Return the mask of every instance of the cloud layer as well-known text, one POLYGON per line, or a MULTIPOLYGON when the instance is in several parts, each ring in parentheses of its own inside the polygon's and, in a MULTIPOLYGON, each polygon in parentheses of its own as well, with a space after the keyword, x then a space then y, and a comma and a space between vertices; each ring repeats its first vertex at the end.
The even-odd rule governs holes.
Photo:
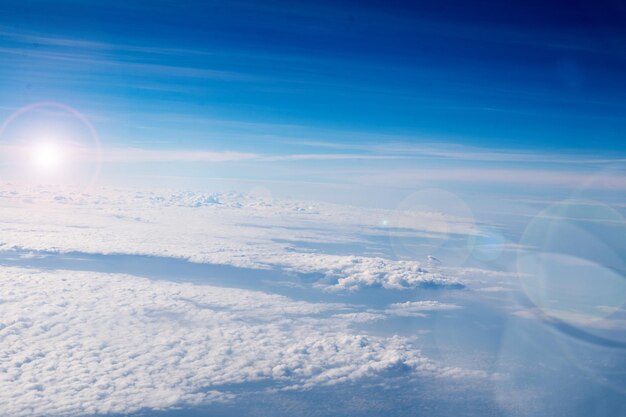
POLYGON ((334 253, 325 247, 342 244, 362 244, 364 234, 381 237, 392 235, 413 237, 459 235, 475 233, 470 219, 448 218, 439 213, 402 212, 403 228, 381 227, 381 221, 395 214, 389 210, 361 209, 341 205, 280 200, 231 193, 223 194, 186 192, 182 193, 148 193, 108 190, 89 194, 39 188, 18 191, 4 186, 0 202, 5 222, 0 228, 4 249, 21 248, 46 251, 137 254, 187 259, 194 262, 220 264, 259 269, 278 269, 316 277, 316 286, 329 290, 354 290, 372 286, 393 289, 416 288, 422 286, 462 286, 464 282, 453 276, 445 275, 414 260, 396 260, 377 254, 348 255, 334 253))
POLYGON ((0 408, 3 414, 14 416, 77 415, 101 413, 130 413, 143 408, 160 409, 229 400, 248 389, 245 383, 262 382, 279 389, 304 389, 322 385, 350 382, 390 371, 433 377, 483 376, 480 372, 441 367, 422 357, 409 340, 399 337, 376 337, 355 333, 350 327, 359 317, 344 313, 350 309, 343 305, 302 302, 254 291, 156 281, 125 275, 61 271, 50 272, 3 267, 1 282, 3 290, 0 306, 0 408))

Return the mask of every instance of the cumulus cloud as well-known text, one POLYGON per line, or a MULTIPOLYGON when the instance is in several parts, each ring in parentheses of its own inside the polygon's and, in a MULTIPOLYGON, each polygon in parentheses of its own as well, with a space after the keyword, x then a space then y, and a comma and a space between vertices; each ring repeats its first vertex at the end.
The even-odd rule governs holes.
MULTIPOLYGON (((2 268, 0 281, 3 289, 0 304, 0 408, 5 416, 39 416, 129 413, 145 408, 162 409, 234 399, 233 387, 245 392, 247 383, 263 381, 278 389, 306 389, 316 386, 355 381, 395 368, 417 375, 436 377, 460 377, 483 376, 480 372, 438 366, 422 356, 409 340, 401 337, 375 337, 350 331, 351 323, 375 318, 375 314, 351 316, 343 304, 309 303, 255 291, 149 280, 128 275, 2 268)), ((431 304, 430 309, 443 307, 431 304)))
POLYGON ((424 269, 420 262, 410 261, 393 261, 376 257, 323 255, 315 254, 297 254, 277 262, 287 269, 308 273, 318 272, 325 277, 318 282, 317 286, 333 291, 338 290, 348 290, 353 291, 365 287, 380 287, 390 289, 403 289, 416 288, 422 286, 441 286, 458 287, 462 286, 461 281, 424 269))

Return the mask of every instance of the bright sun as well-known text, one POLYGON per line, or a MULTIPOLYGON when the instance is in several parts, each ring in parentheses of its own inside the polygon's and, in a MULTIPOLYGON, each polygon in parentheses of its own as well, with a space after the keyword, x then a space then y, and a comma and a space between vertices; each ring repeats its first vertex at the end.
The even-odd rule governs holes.
POLYGON ((63 163, 64 155, 64 150, 59 144, 52 142, 43 142, 34 145, 31 149, 31 160, 34 166, 39 170, 47 173, 51 173, 58 170, 63 163))

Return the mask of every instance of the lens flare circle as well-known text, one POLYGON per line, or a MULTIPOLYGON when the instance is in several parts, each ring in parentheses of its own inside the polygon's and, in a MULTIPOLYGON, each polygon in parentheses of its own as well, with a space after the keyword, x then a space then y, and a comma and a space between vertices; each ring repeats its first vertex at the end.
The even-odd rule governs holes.
POLYGON ((577 327, 597 326, 603 320, 626 303, 626 280, 623 275, 626 265, 621 255, 626 247, 622 237, 626 234, 626 223, 620 213, 603 203, 591 201, 568 200, 553 205, 539 213, 528 225, 522 237, 517 259, 517 272, 523 288, 528 297, 542 313, 577 327))
POLYGON ((463 199, 452 192, 437 188, 427 188, 412 193, 405 198, 396 208, 386 227, 389 233, 390 243, 395 256, 401 259, 425 260, 431 255, 445 260, 446 265, 463 264, 469 255, 466 240, 461 237, 475 233, 476 222, 472 211, 463 199))
MULTIPOLYGON (((99 176, 102 163, 102 152, 100 139, 95 128, 86 116, 77 110, 65 104, 52 101, 44 101, 31 104, 20 108, 7 117, 0 126, 0 140, 11 124, 21 117, 31 112, 41 109, 55 109, 67 113, 80 122, 80 123, 87 131, 89 135, 90 145, 93 151, 94 159, 94 163, 90 165, 91 173, 87 180, 86 189, 90 188, 96 183, 99 176)), ((44 141, 33 144, 30 150, 30 161, 35 168, 43 172, 50 173, 59 169, 66 159, 67 153, 65 149, 59 143, 52 141, 44 141)))

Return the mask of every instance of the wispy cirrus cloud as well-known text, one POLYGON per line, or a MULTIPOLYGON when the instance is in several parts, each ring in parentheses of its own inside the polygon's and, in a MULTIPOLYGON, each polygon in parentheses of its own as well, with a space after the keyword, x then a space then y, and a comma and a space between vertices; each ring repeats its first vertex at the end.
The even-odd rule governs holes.
MULTIPOLYGON (((135 147, 106 148, 99 150, 83 146, 72 148, 73 144, 68 142, 68 151, 78 156, 95 156, 99 155, 102 162, 112 163, 123 162, 137 163, 158 162, 231 162, 249 160, 264 162, 297 161, 318 161, 365 160, 380 160, 405 159, 401 156, 394 156, 346 153, 330 153, 286 154, 276 155, 228 150, 217 150, 151 149, 135 147)), ((6 155, 15 155, 28 153, 28 145, 5 145, 0 147, 0 153, 6 155)))
POLYGON ((137 148, 120 148, 118 149, 108 149, 104 150, 102 156, 104 161, 111 162, 172 162, 176 161, 185 162, 201 161, 212 162, 218 162, 252 160, 264 162, 293 161, 317 161, 364 160, 378 160, 403 159, 399 156, 392 156, 342 153, 326 154, 318 154, 314 153, 306 154, 296 154, 274 155, 229 151, 176 150, 156 150, 137 148))
MULTIPOLYGON (((595 169, 601 165, 601 160, 585 159, 578 160, 578 166, 558 167, 562 165, 537 168, 514 165, 506 166, 485 163, 469 166, 450 158, 446 163, 435 163, 429 158, 429 164, 419 168, 411 168, 426 157, 409 153, 345 152, 321 153, 291 153, 277 154, 215 149, 153 149, 138 147, 108 147, 98 150, 84 146, 73 149, 69 143, 68 153, 80 158, 85 156, 93 158, 98 157, 104 164, 127 163, 135 164, 167 162, 210 162, 229 163, 251 161, 259 164, 255 169, 262 169, 265 174, 280 167, 276 164, 294 162, 310 162, 305 172, 330 181, 340 180, 345 183, 369 186, 417 187, 432 184, 507 184, 517 186, 555 187, 574 188, 582 187, 600 189, 626 189, 626 172, 620 168, 620 160, 613 160, 612 169, 595 169), (330 169, 322 169, 314 164, 323 161, 336 164, 330 169), (353 164, 359 161, 373 164, 366 169, 353 164)), ((0 155, 10 159, 28 153, 27 145, 6 144, 0 147, 0 155)), ((493 154, 491 162, 498 162, 498 154, 493 154)), ((291 179, 297 183, 299 177, 295 175, 291 179)), ((467 160, 472 160, 470 155, 467 160)))
POLYGON ((103 150, 102 155, 103 162, 228 162, 256 159, 260 158, 259 154, 231 151, 205 151, 191 150, 187 151, 183 150, 160 150, 136 148, 113 148, 103 150))
POLYGON ((487 148, 459 145, 451 141, 439 140, 435 141, 430 137, 425 138, 369 135, 354 133, 347 133, 347 137, 362 136, 366 143, 333 141, 333 142, 300 140, 285 140, 285 143, 321 149, 340 149, 364 152, 380 155, 402 155, 406 158, 412 158, 419 159, 430 158, 466 161, 488 162, 545 164, 547 163, 581 165, 622 164, 626 163, 626 156, 620 156, 589 153, 575 153, 507 149, 487 148))
POLYGON ((360 183, 374 185, 392 184, 403 187, 412 187, 432 183, 495 184, 507 184, 519 186, 562 187, 572 188, 585 187, 604 189, 626 189, 626 175, 619 172, 600 172, 590 171, 534 169, 496 168, 481 167, 473 168, 441 167, 443 168, 409 169, 400 169, 388 172, 354 174, 354 180, 360 183))

